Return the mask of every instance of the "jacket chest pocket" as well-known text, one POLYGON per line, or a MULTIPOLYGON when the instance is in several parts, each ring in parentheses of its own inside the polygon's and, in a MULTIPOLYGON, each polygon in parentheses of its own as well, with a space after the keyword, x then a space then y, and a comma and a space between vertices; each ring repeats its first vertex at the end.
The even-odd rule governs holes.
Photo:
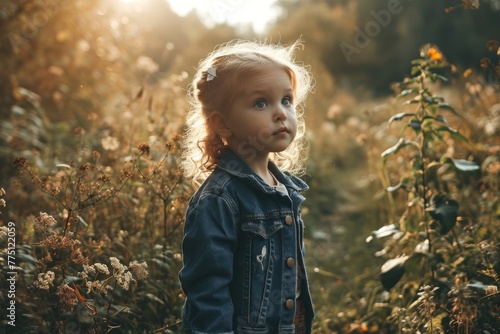
POLYGON ((277 217, 272 219, 263 219, 249 220, 242 224, 242 229, 247 235, 247 250, 246 248, 247 258, 252 272, 254 273, 265 272, 271 269, 276 257, 276 248, 279 241, 276 237, 278 233, 283 227, 282 223, 277 217))

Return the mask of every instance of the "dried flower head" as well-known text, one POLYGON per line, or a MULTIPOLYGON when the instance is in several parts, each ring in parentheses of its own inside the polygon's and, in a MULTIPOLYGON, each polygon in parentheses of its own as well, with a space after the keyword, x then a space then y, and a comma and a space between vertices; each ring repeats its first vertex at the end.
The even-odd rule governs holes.
POLYGON ((486 288, 486 294, 489 295, 495 294, 499 293, 499 290, 497 286, 495 285, 488 285, 486 288))
POLYGON ((120 274, 124 272, 128 269, 127 268, 125 265, 121 264, 118 258, 114 257, 110 257, 111 265, 115 270, 114 271, 115 273, 120 274))
POLYGON ((86 283, 87 289, 87 293, 91 293, 92 292, 97 293, 101 293, 101 292, 105 294, 107 293, 107 291, 112 289, 112 287, 107 284, 106 285, 106 281, 101 281, 97 280, 95 281, 87 281, 86 283))
POLYGON ((96 263, 93 265, 98 272, 103 273, 107 275, 111 274, 110 273, 108 268, 107 265, 99 263, 96 263))
POLYGON ((147 144, 143 143, 138 145, 138 150, 139 150, 141 155, 148 156, 149 156, 150 152, 150 146, 147 144))
POLYGON ((78 300, 75 294, 75 290, 65 283, 63 283, 58 287, 56 291, 56 295, 59 297, 59 301, 64 309, 71 311, 72 311, 77 304, 78 300))
POLYGON ((35 230, 46 231, 48 227, 50 227, 57 224, 57 223, 56 219, 52 216, 44 212, 39 212, 39 217, 35 217, 35 224, 34 226, 35 230))
POLYGON ((114 275, 115 278, 118 285, 124 289, 124 290, 128 290, 131 282, 135 282, 135 279, 133 279, 132 274, 132 273, 128 271, 121 274, 114 275))
POLYGON ((51 271, 47 271, 46 273, 39 273, 37 279, 34 283, 35 286, 40 289, 45 290, 49 290, 49 287, 53 285, 53 282, 55 278, 55 274, 51 271))
POLYGON ((483 57, 480 61, 480 67, 484 69, 488 68, 491 64, 492 63, 490 59, 487 57, 483 57))
POLYGON ((8 235, 8 228, 5 226, 0 226, 0 238, 2 238, 8 235))
POLYGON ((148 275, 147 269, 148 267, 147 263, 144 261, 141 263, 135 260, 131 262, 130 261, 129 266, 130 270, 134 275, 137 280, 141 280, 145 279, 148 275))
POLYGON ((488 51, 492 52, 496 52, 498 50, 499 46, 499 42, 496 40, 488 40, 486 48, 487 46, 488 51))
MULTIPOLYGON (((0 198, 0 206, 6 207, 6 201, 2 198, 0 198)), ((0 188, 0 197, 6 194, 5 190, 2 188, 0 188)), ((0 212, 1 214, 1 210, 0 212)))
POLYGON ((105 136, 107 137, 103 137, 101 141, 101 144, 104 150, 110 151, 114 151, 118 149, 120 146, 120 144, 117 138, 110 136, 105 136))

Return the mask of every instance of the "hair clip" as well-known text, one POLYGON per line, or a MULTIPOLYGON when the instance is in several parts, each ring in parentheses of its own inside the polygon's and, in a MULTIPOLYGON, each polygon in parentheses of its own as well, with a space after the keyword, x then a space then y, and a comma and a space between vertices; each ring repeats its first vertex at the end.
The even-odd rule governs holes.
POLYGON ((211 67, 209 68, 208 68, 206 72, 207 72, 207 79, 205 80, 210 81, 217 77, 216 74, 216 69, 211 67))

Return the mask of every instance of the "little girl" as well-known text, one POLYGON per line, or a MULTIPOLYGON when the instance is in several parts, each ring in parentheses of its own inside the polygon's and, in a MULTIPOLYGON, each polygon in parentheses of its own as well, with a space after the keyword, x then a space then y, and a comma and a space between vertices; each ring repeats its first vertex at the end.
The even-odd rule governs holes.
POLYGON ((190 89, 191 110, 188 119, 182 167, 186 176, 201 186, 190 200, 186 215, 183 245, 183 267, 179 274, 182 287, 187 297, 182 314, 184 333, 310 333, 313 311, 303 254, 303 223, 300 212, 300 205, 305 198, 299 193, 309 188, 302 180, 293 175, 303 172, 304 163, 303 148, 304 125, 301 113, 297 109, 304 101, 312 86, 312 79, 307 70, 295 62, 293 55, 299 43, 287 47, 276 45, 237 41, 223 45, 201 62, 190 89))

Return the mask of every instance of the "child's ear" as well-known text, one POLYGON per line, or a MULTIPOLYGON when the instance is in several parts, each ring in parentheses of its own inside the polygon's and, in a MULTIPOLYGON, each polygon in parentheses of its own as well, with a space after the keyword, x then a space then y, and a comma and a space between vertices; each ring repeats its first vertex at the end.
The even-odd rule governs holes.
POLYGON ((215 130, 217 134, 223 138, 228 138, 232 136, 232 132, 226 123, 224 117, 220 112, 216 111, 210 113, 209 120, 210 126, 215 130))

